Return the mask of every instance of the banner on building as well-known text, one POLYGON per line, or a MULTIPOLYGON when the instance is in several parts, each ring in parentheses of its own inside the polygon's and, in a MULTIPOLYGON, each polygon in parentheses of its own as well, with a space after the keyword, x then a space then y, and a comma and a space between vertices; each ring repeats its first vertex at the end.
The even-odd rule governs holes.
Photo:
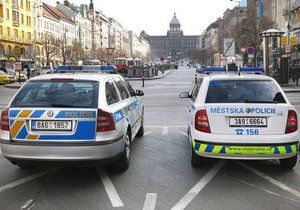
POLYGON ((262 1, 260 1, 258 5, 258 17, 261 22, 263 21, 264 13, 264 5, 262 1))

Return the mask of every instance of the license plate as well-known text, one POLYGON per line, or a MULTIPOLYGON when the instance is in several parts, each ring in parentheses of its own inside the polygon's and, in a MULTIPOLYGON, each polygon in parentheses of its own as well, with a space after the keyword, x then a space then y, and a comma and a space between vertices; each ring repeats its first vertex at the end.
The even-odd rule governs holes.
POLYGON ((32 121, 31 126, 31 130, 34 131, 72 131, 72 121, 32 121))
POLYGON ((229 118, 229 126, 232 127, 267 127, 267 118, 262 118, 258 117, 250 118, 238 117, 234 117, 236 118, 229 118))

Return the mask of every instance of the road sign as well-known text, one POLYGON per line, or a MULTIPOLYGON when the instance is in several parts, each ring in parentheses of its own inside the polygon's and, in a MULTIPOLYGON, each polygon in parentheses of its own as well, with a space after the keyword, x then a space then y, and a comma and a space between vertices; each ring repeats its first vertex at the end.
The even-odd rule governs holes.
POLYGON ((106 48, 108 54, 111 55, 112 55, 113 51, 114 53, 115 48, 106 48))
POLYGON ((224 56, 234 56, 235 54, 235 43, 233 38, 224 38, 224 56))
POLYGON ((164 57, 162 57, 161 56, 160 61, 164 61, 164 57))
POLYGON ((248 47, 247 49, 247 53, 250 54, 254 54, 255 52, 255 48, 253 47, 248 47))
POLYGON ((298 38, 296 36, 292 36, 291 38, 290 36, 290 42, 292 46, 298 45, 298 38))
POLYGON ((247 49, 245 48, 241 48, 241 51, 244 55, 247 49))

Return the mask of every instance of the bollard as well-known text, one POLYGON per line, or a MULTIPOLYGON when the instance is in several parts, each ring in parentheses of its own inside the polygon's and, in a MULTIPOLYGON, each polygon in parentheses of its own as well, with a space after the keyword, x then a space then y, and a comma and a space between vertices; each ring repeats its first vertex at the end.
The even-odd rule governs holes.
POLYGON ((142 77, 142 87, 145 87, 144 74, 142 77))
POLYGON ((197 74, 195 74, 195 86, 197 83, 197 74))

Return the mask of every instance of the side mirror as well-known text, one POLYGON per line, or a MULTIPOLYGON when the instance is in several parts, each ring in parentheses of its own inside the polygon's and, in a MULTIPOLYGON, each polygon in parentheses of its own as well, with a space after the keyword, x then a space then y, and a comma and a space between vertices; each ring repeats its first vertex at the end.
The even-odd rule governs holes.
POLYGON ((190 98, 190 93, 188 92, 184 92, 180 93, 180 98, 190 98))
POLYGON ((136 90, 135 92, 136 96, 144 96, 144 92, 141 90, 136 90))

